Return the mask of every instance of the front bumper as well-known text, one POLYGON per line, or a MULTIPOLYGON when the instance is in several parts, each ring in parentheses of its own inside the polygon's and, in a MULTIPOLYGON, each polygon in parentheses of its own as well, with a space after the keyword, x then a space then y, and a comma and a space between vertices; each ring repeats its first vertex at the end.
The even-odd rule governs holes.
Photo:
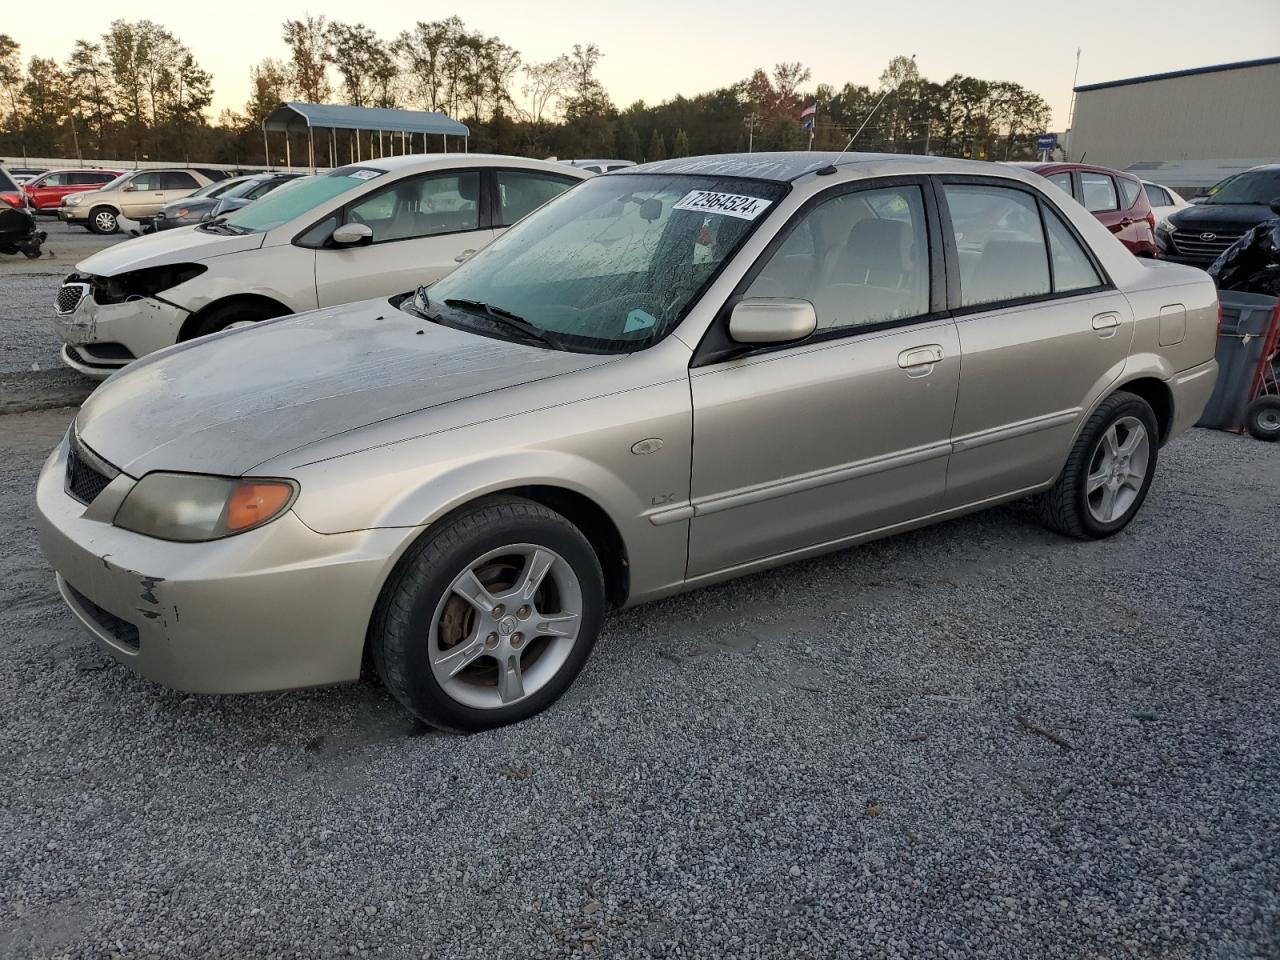
POLYGON ((292 511, 258 530, 208 543, 171 543, 123 530, 109 523, 115 508, 134 481, 122 473, 87 507, 64 491, 68 442, 64 439, 45 464, 37 486, 37 527, 42 551, 56 572, 58 586, 69 608, 108 654, 143 676, 174 689, 209 694, 261 692, 346 682, 358 678, 369 619, 382 584, 407 531, 388 528, 328 536, 313 532, 292 511))
POLYGON ((85 375, 101 379, 135 359, 175 343, 189 311, 157 299, 145 297, 114 304, 98 304, 86 284, 78 284, 86 288, 71 310, 55 309, 54 327, 65 346, 62 351, 63 362, 85 375), (93 349, 95 345, 113 345, 110 351, 93 349))
POLYGON ((80 206, 71 207, 65 206, 60 206, 57 212, 59 220, 63 222, 80 223, 87 222, 87 217, 88 211, 80 206))

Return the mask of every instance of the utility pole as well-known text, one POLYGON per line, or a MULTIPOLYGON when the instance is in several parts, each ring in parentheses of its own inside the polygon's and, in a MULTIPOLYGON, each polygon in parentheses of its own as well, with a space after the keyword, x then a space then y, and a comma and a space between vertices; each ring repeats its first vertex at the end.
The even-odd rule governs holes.
POLYGON ((753 152, 753 141, 754 127, 758 118, 754 111, 744 119, 747 126, 749 139, 748 146, 748 153, 753 152))

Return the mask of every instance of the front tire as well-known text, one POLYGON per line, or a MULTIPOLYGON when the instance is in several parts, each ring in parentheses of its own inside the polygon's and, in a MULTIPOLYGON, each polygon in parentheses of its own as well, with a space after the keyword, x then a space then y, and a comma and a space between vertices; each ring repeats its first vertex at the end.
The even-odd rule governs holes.
POLYGON ((399 565, 381 599, 371 629, 371 650, 376 671, 390 692, 417 717, 437 727, 466 732, 488 729, 523 720, 547 708, 567 690, 582 668, 596 640, 605 607, 605 587, 599 559, 582 533, 562 515, 523 498, 505 497, 481 501, 452 516, 422 538, 399 565))
POLYGON ((1116 534, 1131 522, 1147 496, 1157 463, 1159 428, 1153 409, 1142 397, 1121 390, 1103 401, 1091 416, 1074 444, 1065 466, 1055 485, 1037 500, 1039 517, 1045 525, 1062 534, 1086 540, 1102 539, 1116 534))
POLYGON ((113 234, 119 231, 118 215, 108 207, 99 207, 92 209, 86 223, 91 232, 103 235, 113 234))
POLYGON ((272 312, 255 303, 237 303, 233 302, 212 308, 201 317, 192 330, 190 338, 196 338, 219 332, 234 327, 247 326, 280 315, 279 312, 272 312))

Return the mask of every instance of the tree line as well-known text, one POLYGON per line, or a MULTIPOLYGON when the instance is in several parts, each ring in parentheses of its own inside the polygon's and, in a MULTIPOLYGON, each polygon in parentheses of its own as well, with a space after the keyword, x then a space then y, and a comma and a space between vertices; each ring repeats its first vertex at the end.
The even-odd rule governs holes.
MULTIPOLYGON (((471 150, 546 157, 616 157, 640 162, 680 155, 755 150, 841 149, 857 133, 853 149, 991 159, 1021 159, 1034 156, 1034 137, 1048 128, 1051 110, 1041 96, 1015 83, 956 75, 940 83, 924 78, 910 57, 893 57, 875 86, 811 84, 811 71, 799 62, 784 62, 725 87, 652 105, 639 101, 623 107, 615 105, 597 75, 603 54, 594 43, 579 44, 549 61, 528 61, 500 38, 469 29, 459 17, 419 22, 391 38, 381 37, 365 25, 309 16, 281 24, 287 57, 263 59, 250 68, 251 94, 243 108, 211 117, 212 79, 182 40, 152 20, 116 20, 98 40, 76 40, 65 61, 32 55, 24 64, 18 42, 0 33, 0 154, 256 164, 282 162, 275 147, 267 158, 260 127, 263 119, 281 100, 429 110, 445 113, 471 127, 471 150), (815 104, 811 130, 802 125, 801 112, 815 104)), ((352 145, 344 133, 338 154, 344 161, 352 145)), ((306 157, 305 146, 298 142, 293 157, 306 157)))

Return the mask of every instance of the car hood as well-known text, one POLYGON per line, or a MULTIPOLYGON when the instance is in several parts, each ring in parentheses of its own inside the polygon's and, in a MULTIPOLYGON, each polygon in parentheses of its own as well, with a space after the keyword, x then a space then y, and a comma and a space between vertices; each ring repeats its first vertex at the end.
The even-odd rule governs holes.
POLYGON ((99 276, 111 276, 148 267, 203 261, 215 257, 260 248, 267 234, 223 235, 193 229, 179 232, 166 232, 146 235, 118 243, 87 258, 77 264, 76 272, 99 276))
POLYGON ((75 418, 78 437, 102 457, 134 478, 156 469, 240 476, 262 462, 306 444, 390 418, 614 361, 616 356, 569 353, 495 339, 435 324, 397 309, 386 300, 373 300, 267 321, 171 347, 134 363, 97 388, 75 418))
POLYGON ((1249 229, 1258 223, 1275 218, 1276 214, 1265 204, 1216 204, 1202 203, 1183 208, 1169 217, 1169 221, 1175 229, 1212 232, 1216 228, 1235 228, 1241 231, 1249 229))

